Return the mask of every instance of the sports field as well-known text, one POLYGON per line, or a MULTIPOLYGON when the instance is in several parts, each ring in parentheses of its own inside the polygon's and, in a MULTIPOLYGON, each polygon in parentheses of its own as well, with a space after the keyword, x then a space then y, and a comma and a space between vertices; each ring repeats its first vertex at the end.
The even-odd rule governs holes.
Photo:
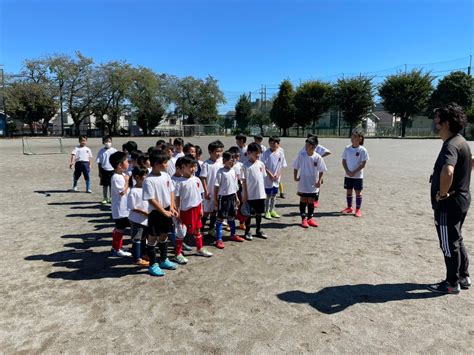
MULTIPOLYGON (((337 213, 346 206, 340 155, 350 139, 321 139, 321 143, 334 153, 325 159, 329 170, 325 175, 317 217, 321 227, 305 230, 299 226, 298 199, 290 167, 283 173, 287 197, 276 202, 282 218, 262 223, 270 239, 247 241, 240 244, 227 242, 224 251, 208 246, 215 256, 209 259, 190 256, 190 263, 166 274, 164 278, 155 278, 131 264, 131 260, 109 257, 113 225, 109 208, 100 205, 101 195, 95 164, 92 171, 93 194, 67 192, 72 183, 72 171, 68 169, 69 154, 26 156, 22 154, 21 140, 0 140, 0 171, 2 211, 0 215, 1 255, 0 292, 2 304, 0 311, 0 353, 150 353, 154 352, 237 353, 313 352, 324 353, 472 353, 474 346, 474 290, 447 296, 430 293, 424 285, 442 280, 445 272, 443 257, 438 245, 429 199, 429 177, 442 140, 365 140, 371 158, 365 170, 363 216, 359 219, 337 213)), ((470 210, 464 226, 465 245, 474 259, 474 219, 470 210)), ((289 165, 304 143, 303 139, 283 138, 282 142, 289 165)), ((140 150, 147 150, 158 138, 136 138, 140 150)), ((189 139, 204 148, 215 136, 189 139)), ((95 156, 102 143, 99 139, 90 139, 89 144, 95 156)), ((74 138, 63 141, 68 152, 77 144, 74 138)), ((129 138, 115 138, 114 146, 118 148, 129 138)), ((235 142, 231 137, 221 138, 227 148, 235 142)), ((83 179, 78 187, 84 191, 83 179)))

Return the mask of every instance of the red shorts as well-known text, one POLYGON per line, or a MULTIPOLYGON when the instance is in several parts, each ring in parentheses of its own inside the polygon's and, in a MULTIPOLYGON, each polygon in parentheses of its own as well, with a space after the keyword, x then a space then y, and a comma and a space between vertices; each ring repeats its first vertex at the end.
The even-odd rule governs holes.
POLYGON ((192 234, 197 230, 201 229, 202 227, 201 216, 202 205, 200 203, 199 205, 188 210, 184 211, 180 211, 180 216, 182 223, 186 226, 187 230, 187 233, 192 234))

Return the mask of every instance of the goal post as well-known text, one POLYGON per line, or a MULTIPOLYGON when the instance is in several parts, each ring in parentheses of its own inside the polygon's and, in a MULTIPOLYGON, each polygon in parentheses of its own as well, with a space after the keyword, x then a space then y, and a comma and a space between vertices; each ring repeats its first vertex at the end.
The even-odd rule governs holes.
POLYGON ((66 152, 64 148, 62 138, 60 137, 31 137, 23 136, 22 139, 22 147, 24 155, 38 155, 61 154, 65 154, 66 152))

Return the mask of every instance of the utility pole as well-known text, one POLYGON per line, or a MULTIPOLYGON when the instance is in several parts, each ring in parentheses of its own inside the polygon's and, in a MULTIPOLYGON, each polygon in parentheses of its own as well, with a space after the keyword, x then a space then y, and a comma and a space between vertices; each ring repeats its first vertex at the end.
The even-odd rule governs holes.
POLYGON ((468 69, 468 75, 471 75, 471 71, 472 59, 472 55, 471 53, 470 58, 468 69))

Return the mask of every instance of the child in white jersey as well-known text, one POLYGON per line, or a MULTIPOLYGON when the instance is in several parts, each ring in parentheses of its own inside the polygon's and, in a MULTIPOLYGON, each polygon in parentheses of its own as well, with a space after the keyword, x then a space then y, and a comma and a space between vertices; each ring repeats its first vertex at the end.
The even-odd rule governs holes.
MULTIPOLYGON (((266 197, 264 184, 264 180, 267 174, 263 162, 259 160, 261 150, 259 145, 256 143, 252 143, 248 145, 247 151, 248 161, 243 164, 242 185, 243 183, 243 196, 242 203, 248 203, 251 213, 255 215, 256 225, 256 237, 267 239, 267 235, 261 230, 261 224, 262 218, 265 208, 265 201, 266 197)), ((250 232, 251 216, 247 217, 245 224, 246 228, 244 238, 248 240, 253 240, 252 235, 250 232)))
POLYGON ((298 182, 298 186, 297 190, 300 197, 300 213, 302 220, 302 228, 308 228, 309 226, 316 227, 319 225, 313 220, 314 206, 314 200, 316 196, 316 192, 322 182, 323 174, 327 169, 324 160, 315 150, 318 144, 316 140, 313 137, 306 140, 306 155, 299 154, 293 163, 294 173, 294 180, 298 182), (308 211, 306 214, 306 207, 308 211))
MULTIPOLYGON (((234 158, 234 164, 233 168, 236 173, 238 184, 238 190, 237 194, 239 201, 242 201, 242 181, 241 179, 243 172, 242 173, 243 165, 240 161, 240 150, 238 146, 233 146, 229 148, 229 152, 231 153, 234 158)), ((239 208, 237 212, 237 218, 239 222, 239 230, 245 230, 245 223, 246 217, 242 215, 239 208)), ((240 208, 242 205, 240 203, 240 208)))
POLYGON ((131 228, 132 246, 132 255, 136 264, 143 267, 149 266, 149 263, 142 258, 142 254, 143 250, 142 243, 146 237, 148 210, 148 202, 142 199, 142 185, 148 173, 147 169, 136 166, 132 171, 132 177, 135 181, 135 185, 130 190, 127 201, 127 206, 129 210, 129 220, 131 228))
POLYGON ((204 210, 202 220, 202 226, 206 226, 207 218, 210 217, 209 234, 213 237, 215 237, 215 232, 216 214, 214 208, 214 187, 217 171, 223 166, 221 157, 223 152, 224 145, 220 140, 216 140, 208 145, 208 150, 211 157, 203 163, 201 169, 200 178, 203 184, 204 192, 203 208, 204 210))
POLYGON ((87 193, 92 193, 91 189, 90 170, 91 164, 92 154, 91 150, 87 146, 87 136, 79 136, 79 146, 75 147, 72 152, 70 158, 70 162, 69 166, 71 170, 74 165, 73 186, 72 190, 77 192, 77 183, 81 175, 83 175, 85 180, 87 193))
POLYGON ((361 217, 361 213, 360 209, 362 204, 363 177, 363 171, 369 158, 368 150, 363 146, 364 142, 364 136, 362 132, 354 131, 351 136, 351 145, 346 146, 342 155, 342 164, 346 173, 344 181, 344 187, 346 191, 347 208, 341 211, 342 213, 349 214, 353 213, 352 202, 353 202, 352 191, 355 190, 356 198, 356 204, 355 217, 361 217))
POLYGON ((96 160, 98 167, 100 182, 100 184, 103 188, 103 197, 102 204, 106 204, 111 202, 110 192, 111 184, 111 178, 114 172, 114 169, 110 163, 109 159, 111 155, 118 150, 112 147, 112 136, 103 136, 102 140, 104 147, 99 150, 96 160))
POLYGON ((248 160, 247 152, 247 148, 248 146, 246 144, 247 138, 245 135, 239 134, 235 136, 236 141, 236 145, 239 147, 240 151, 240 160, 244 165, 248 160))
POLYGON ((270 148, 263 153, 261 159, 265 166, 267 174, 265 181, 265 190, 266 194, 265 209, 265 219, 279 218, 280 217, 275 208, 275 200, 278 193, 283 168, 287 167, 287 164, 283 150, 280 146, 280 138, 276 136, 269 137, 269 144, 270 148))
POLYGON ((263 143, 263 136, 261 135, 254 135, 254 142, 258 144, 259 144, 260 148, 261 148, 261 152, 260 159, 262 159, 263 155, 267 149, 262 143, 263 143))

